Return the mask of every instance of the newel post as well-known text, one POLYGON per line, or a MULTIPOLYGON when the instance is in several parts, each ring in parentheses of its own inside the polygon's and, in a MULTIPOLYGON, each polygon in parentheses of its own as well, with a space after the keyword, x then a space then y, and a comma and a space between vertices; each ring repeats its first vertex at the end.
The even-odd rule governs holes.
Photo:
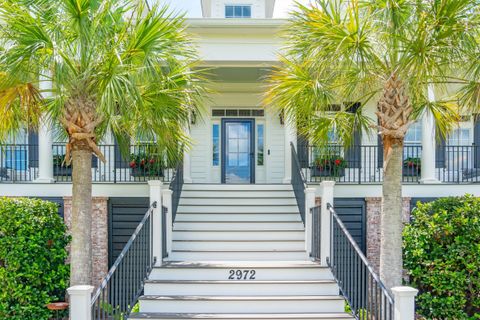
POLYGON ((321 248, 320 256, 322 265, 325 266, 327 265, 327 260, 330 256, 331 226, 331 215, 329 210, 327 204, 333 205, 334 201, 334 191, 335 181, 324 181, 320 183, 321 197, 321 230, 320 234, 321 242, 320 248, 321 248))
POLYGON ((394 296, 394 320, 415 320, 415 298, 418 292, 418 290, 411 287, 402 286, 396 287, 390 288, 394 296))
POLYGON ((152 227, 153 236, 152 234, 153 240, 152 247, 153 255, 156 259, 156 264, 161 266, 162 262, 162 185, 162 181, 158 180, 152 180, 148 181, 150 192, 150 205, 156 203, 156 206, 154 206, 152 214, 152 220, 153 228, 152 227))
POLYGON ((309 254, 311 253, 313 237, 312 228, 312 219, 311 208, 315 207, 315 188, 306 188, 304 192, 305 192, 305 245, 307 253, 309 254))
POLYGON ((167 251, 167 253, 169 256, 172 250, 172 228, 173 224, 172 217, 172 197, 173 191, 169 189, 164 189, 162 192, 162 200, 163 204, 167 209, 167 213, 165 221, 166 225, 166 239, 167 243, 166 245, 167 251))
POLYGON ((85 285, 77 285, 79 286, 74 286, 67 289, 70 301, 69 302, 69 306, 70 320, 92 320, 92 311, 91 306, 92 292, 94 288, 93 286, 85 285))

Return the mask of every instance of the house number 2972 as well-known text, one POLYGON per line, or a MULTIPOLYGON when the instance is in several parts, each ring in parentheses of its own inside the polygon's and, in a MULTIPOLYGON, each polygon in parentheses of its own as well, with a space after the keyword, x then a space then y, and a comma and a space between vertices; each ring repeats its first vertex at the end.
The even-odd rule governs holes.
POLYGON ((229 270, 229 275, 228 279, 231 280, 253 280, 255 279, 256 271, 254 270, 229 270))

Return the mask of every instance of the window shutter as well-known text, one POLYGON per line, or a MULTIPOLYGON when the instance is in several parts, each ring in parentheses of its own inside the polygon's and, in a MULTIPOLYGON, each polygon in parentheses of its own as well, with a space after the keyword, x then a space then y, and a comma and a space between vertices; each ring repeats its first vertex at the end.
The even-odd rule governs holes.
POLYGON ((118 144, 117 139, 115 139, 114 151, 115 165, 114 167, 117 168, 129 168, 129 155, 122 155, 120 148, 118 144))
POLYGON ((476 168, 480 168, 480 114, 475 114, 474 117, 474 139, 473 146, 474 166, 476 168))
POLYGON ((39 149, 38 151, 39 145, 38 147, 39 142, 38 133, 32 130, 29 130, 28 135, 28 159, 29 167, 32 168, 38 168, 39 164, 39 149))
MULTIPOLYGON (((349 168, 361 168, 362 149, 361 148, 361 132, 355 128, 353 135, 353 146, 349 147, 345 152, 345 159, 349 168)), ((361 104, 357 102, 352 104, 350 108, 348 108, 348 112, 355 113, 360 108, 361 104)))
POLYGON ((309 151, 308 140, 305 136, 298 134, 297 137, 297 153, 301 168, 308 168, 309 166, 309 151))
POLYGON ((384 151, 382 138, 380 134, 377 134, 377 141, 378 149, 377 160, 377 164, 378 168, 383 168, 383 161, 384 151))
POLYGON ((446 143, 445 138, 437 136, 436 141, 435 156, 436 168, 445 168, 446 166, 446 143))

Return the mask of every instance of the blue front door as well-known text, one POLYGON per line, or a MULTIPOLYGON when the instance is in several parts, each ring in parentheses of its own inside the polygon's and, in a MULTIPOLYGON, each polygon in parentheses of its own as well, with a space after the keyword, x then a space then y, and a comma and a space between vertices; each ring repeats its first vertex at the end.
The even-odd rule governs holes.
POLYGON ((224 119, 222 122, 223 137, 222 142, 223 149, 222 156, 222 183, 245 184, 254 183, 254 120, 250 119, 246 120, 224 119))

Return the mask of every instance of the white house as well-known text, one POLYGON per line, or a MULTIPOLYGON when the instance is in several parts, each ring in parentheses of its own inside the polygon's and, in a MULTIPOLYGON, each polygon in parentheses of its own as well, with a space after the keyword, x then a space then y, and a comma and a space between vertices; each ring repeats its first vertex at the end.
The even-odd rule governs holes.
MULTIPOLYGON (((210 69, 213 92, 206 97, 204 113, 193 118, 189 131, 193 146, 185 153, 182 167, 165 169, 152 177, 133 172, 113 141, 104 141, 101 148, 108 160, 105 164, 93 158, 94 228, 93 236, 95 284, 99 283, 117 257, 154 198, 177 214, 169 242, 166 261, 223 261, 223 264, 209 265, 170 262, 168 270, 154 269, 141 300, 141 312, 151 312, 203 314, 221 313, 235 314, 220 319, 241 319, 246 307, 254 315, 248 319, 266 319, 258 314, 270 314, 270 319, 348 319, 337 285, 323 265, 312 265, 309 256, 312 246, 312 223, 309 210, 321 196, 324 205, 329 200, 367 257, 378 266, 379 216, 381 208, 382 152, 376 133, 357 135, 355 146, 347 150, 333 146, 328 150, 347 164, 341 171, 319 168, 315 163, 324 153, 296 135, 296 129, 273 108, 266 108, 263 102, 265 89, 264 78, 278 62, 281 40, 279 34, 287 21, 280 19, 273 19, 276 0, 201 0, 203 18, 188 18, 188 29, 195 37, 203 66, 210 69), (236 278, 238 269, 247 280, 261 279, 263 284, 238 285, 225 287, 223 282, 236 278), (147 183, 148 179, 163 180, 163 186, 147 183), (173 177, 173 204, 168 188, 173 177), (182 192, 175 188, 182 186, 180 173, 184 176, 182 192), (201 280, 218 282, 203 286, 201 280), (302 176, 308 188, 304 191, 302 176), (278 261, 291 261, 281 266, 278 261)), ((480 126, 473 116, 466 116, 446 141, 436 141, 433 120, 428 115, 411 127, 406 139, 404 181, 404 210, 407 215, 416 200, 469 193, 480 196, 480 126)), ((64 153, 65 144, 55 143, 52 129, 41 127, 39 134, 26 132, 12 139, 11 144, 0 146, 0 195, 40 197, 57 201, 68 222, 71 205, 71 188, 69 172, 52 159, 64 153)), ((327 227, 322 226, 323 252, 328 249, 327 227)), ((157 315, 154 319, 183 319, 189 317, 157 315)), ((142 143, 132 143, 131 152, 142 152, 142 143)), ((364 109, 373 119, 375 108, 373 103, 364 109)), ((134 319, 145 319, 148 315, 138 314, 134 319)))

